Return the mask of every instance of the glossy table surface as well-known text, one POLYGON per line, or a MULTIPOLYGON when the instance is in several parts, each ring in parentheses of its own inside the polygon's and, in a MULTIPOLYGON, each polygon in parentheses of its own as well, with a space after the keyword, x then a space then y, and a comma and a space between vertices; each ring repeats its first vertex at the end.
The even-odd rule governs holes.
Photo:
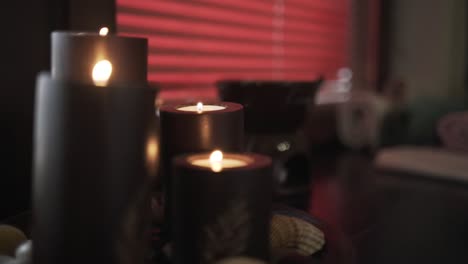
POLYGON ((458 263, 466 263, 468 259, 468 187, 459 183, 431 180, 423 176, 381 171, 373 168, 372 158, 364 155, 350 154, 342 154, 331 157, 316 155, 313 159, 314 168, 312 174, 308 210, 312 215, 324 223, 327 241, 327 245, 321 255, 305 263, 458 263))
MULTIPOLYGON (((303 208, 322 223, 327 243, 322 251, 309 258, 290 258, 280 263, 322 263, 331 264, 338 263, 349 264, 422 263, 468 263, 468 186, 447 181, 437 181, 418 176, 378 171, 373 168, 372 157, 355 154, 313 155, 310 191, 299 198, 307 200, 307 208, 303 208)), ((5 222, 19 227, 29 233, 30 212, 26 212, 5 222)))

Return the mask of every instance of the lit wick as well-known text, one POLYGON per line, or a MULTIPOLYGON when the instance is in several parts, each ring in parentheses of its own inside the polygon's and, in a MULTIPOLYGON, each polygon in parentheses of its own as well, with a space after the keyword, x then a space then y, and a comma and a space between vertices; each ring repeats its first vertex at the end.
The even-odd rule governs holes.
POLYGON ((203 111, 203 103, 202 102, 198 102, 196 106, 197 110, 198 113, 202 113, 203 111))
POLYGON ((107 83, 112 73, 112 65, 110 61, 106 60, 102 60, 97 62, 93 68, 92 73, 92 78, 96 86, 105 86, 107 83))
POLYGON ((102 27, 99 32, 99 35, 102 36, 107 36, 108 32, 109 34, 109 29, 106 27, 102 27))
POLYGON ((219 150, 214 150, 209 156, 205 154, 199 155, 195 155, 191 158, 189 162, 193 165, 206 168, 210 168, 214 172, 219 172, 227 168, 237 168, 244 167, 250 164, 248 156, 237 155, 230 153, 225 154, 219 150))
POLYGON ((216 150, 212 152, 209 158, 210 163, 211 165, 211 169, 215 172, 219 172, 221 171, 223 167, 222 164, 223 158, 223 154, 220 150, 216 150))

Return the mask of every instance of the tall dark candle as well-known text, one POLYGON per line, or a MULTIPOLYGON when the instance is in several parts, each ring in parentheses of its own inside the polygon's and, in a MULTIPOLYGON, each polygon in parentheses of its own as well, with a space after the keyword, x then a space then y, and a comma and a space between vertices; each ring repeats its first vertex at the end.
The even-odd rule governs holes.
POLYGON ((272 184, 271 161, 268 157, 256 154, 246 154, 224 153, 223 161, 218 163, 210 163, 210 152, 200 154, 184 155, 176 158, 173 164, 174 174, 173 195, 174 205, 172 209, 173 222, 172 226, 174 257, 175 263, 214 263, 223 258, 234 256, 249 256, 269 261, 269 228, 271 210, 272 184))
POLYGON ((52 32, 52 56, 51 65, 53 78, 58 79, 90 83, 93 83, 91 75, 94 65, 101 60, 108 60, 112 62, 113 70, 112 74, 109 80, 109 84, 147 84, 147 39, 131 37, 125 37, 113 35, 101 36, 99 34, 71 32, 59 32, 52 32))
POLYGON ((146 243, 145 231, 149 206, 148 197, 155 156, 154 147, 155 141, 151 122, 155 122, 154 97, 156 92, 145 86, 139 87, 115 86, 100 87, 92 85, 53 79, 47 74, 43 74, 38 77, 36 100, 34 148, 34 178, 33 195, 34 221, 33 234, 35 246, 34 251, 34 263, 40 264, 87 263, 144 263, 144 251, 146 243))
MULTIPOLYGON (((171 162, 174 157, 181 154, 209 151, 218 148, 227 151, 239 152, 243 151, 244 141, 244 123, 243 108, 240 104, 225 102, 204 105, 201 111, 197 111, 196 104, 187 105, 175 104, 164 105, 159 109, 160 113, 161 141, 161 159, 163 172, 162 174, 166 200, 166 217, 168 217, 168 209, 171 205, 170 196, 171 186, 171 162)), ((167 222, 171 221, 167 218, 167 222)))

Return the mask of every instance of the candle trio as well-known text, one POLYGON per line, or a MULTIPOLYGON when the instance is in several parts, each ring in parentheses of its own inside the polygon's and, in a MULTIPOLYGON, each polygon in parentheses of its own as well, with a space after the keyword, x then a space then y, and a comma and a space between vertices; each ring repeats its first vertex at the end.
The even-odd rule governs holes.
POLYGON ((161 137, 158 143, 155 136, 156 119, 154 106, 155 92, 147 85, 147 39, 107 35, 106 29, 102 29, 99 34, 60 32, 52 33, 52 73, 39 75, 37 87, 34 148, 34 239, 35 243, 34 262, 41 264, 98 262, 105 263, 144 263, 146 234, 149 212, 149 195, 152 181, 156 171, 159 148, 165 199, 166 217, 173 245, 173 259, 175 263, 211 263, 226 257, 242 255, 269 260, 269 227, 272 192, 271 160, 265 156, 243 153, 244 139, 244 126, 243 107, 238 104, 225 102, 219 103, 179 105, 164 105, 159 109, 161 137))

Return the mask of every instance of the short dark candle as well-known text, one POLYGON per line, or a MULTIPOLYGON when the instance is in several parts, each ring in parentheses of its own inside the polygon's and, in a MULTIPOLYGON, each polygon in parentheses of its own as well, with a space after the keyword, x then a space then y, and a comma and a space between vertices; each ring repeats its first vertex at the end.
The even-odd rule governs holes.
POLYGON ((113 71, 108 83, 111 84, 130 84, 135 85, 147 84, 147 39, 140 38, 111 35, 102 36, 97 33, 90 33, 68 32, 57 31, 52 33, 51 65, 53 78, 58 79, 89 83, 93 83, 91 74, 94 66, 99 60, 108 60, 112 63, 113 71))
POLYGON ((249 256, 269 261, 269 226, 271 213, 272 191, 272 182, 271 161, 269 157, 255 154, 224 153, 224 160, 231 160, 230 165, 221 163, 221 167, 207 165, 211 153, 183 155, 174 159, 173 165, 174 173, 172 218, 173 222, 172 228, 175 263, 214 263, 223 258, 233 256, 249 256))

